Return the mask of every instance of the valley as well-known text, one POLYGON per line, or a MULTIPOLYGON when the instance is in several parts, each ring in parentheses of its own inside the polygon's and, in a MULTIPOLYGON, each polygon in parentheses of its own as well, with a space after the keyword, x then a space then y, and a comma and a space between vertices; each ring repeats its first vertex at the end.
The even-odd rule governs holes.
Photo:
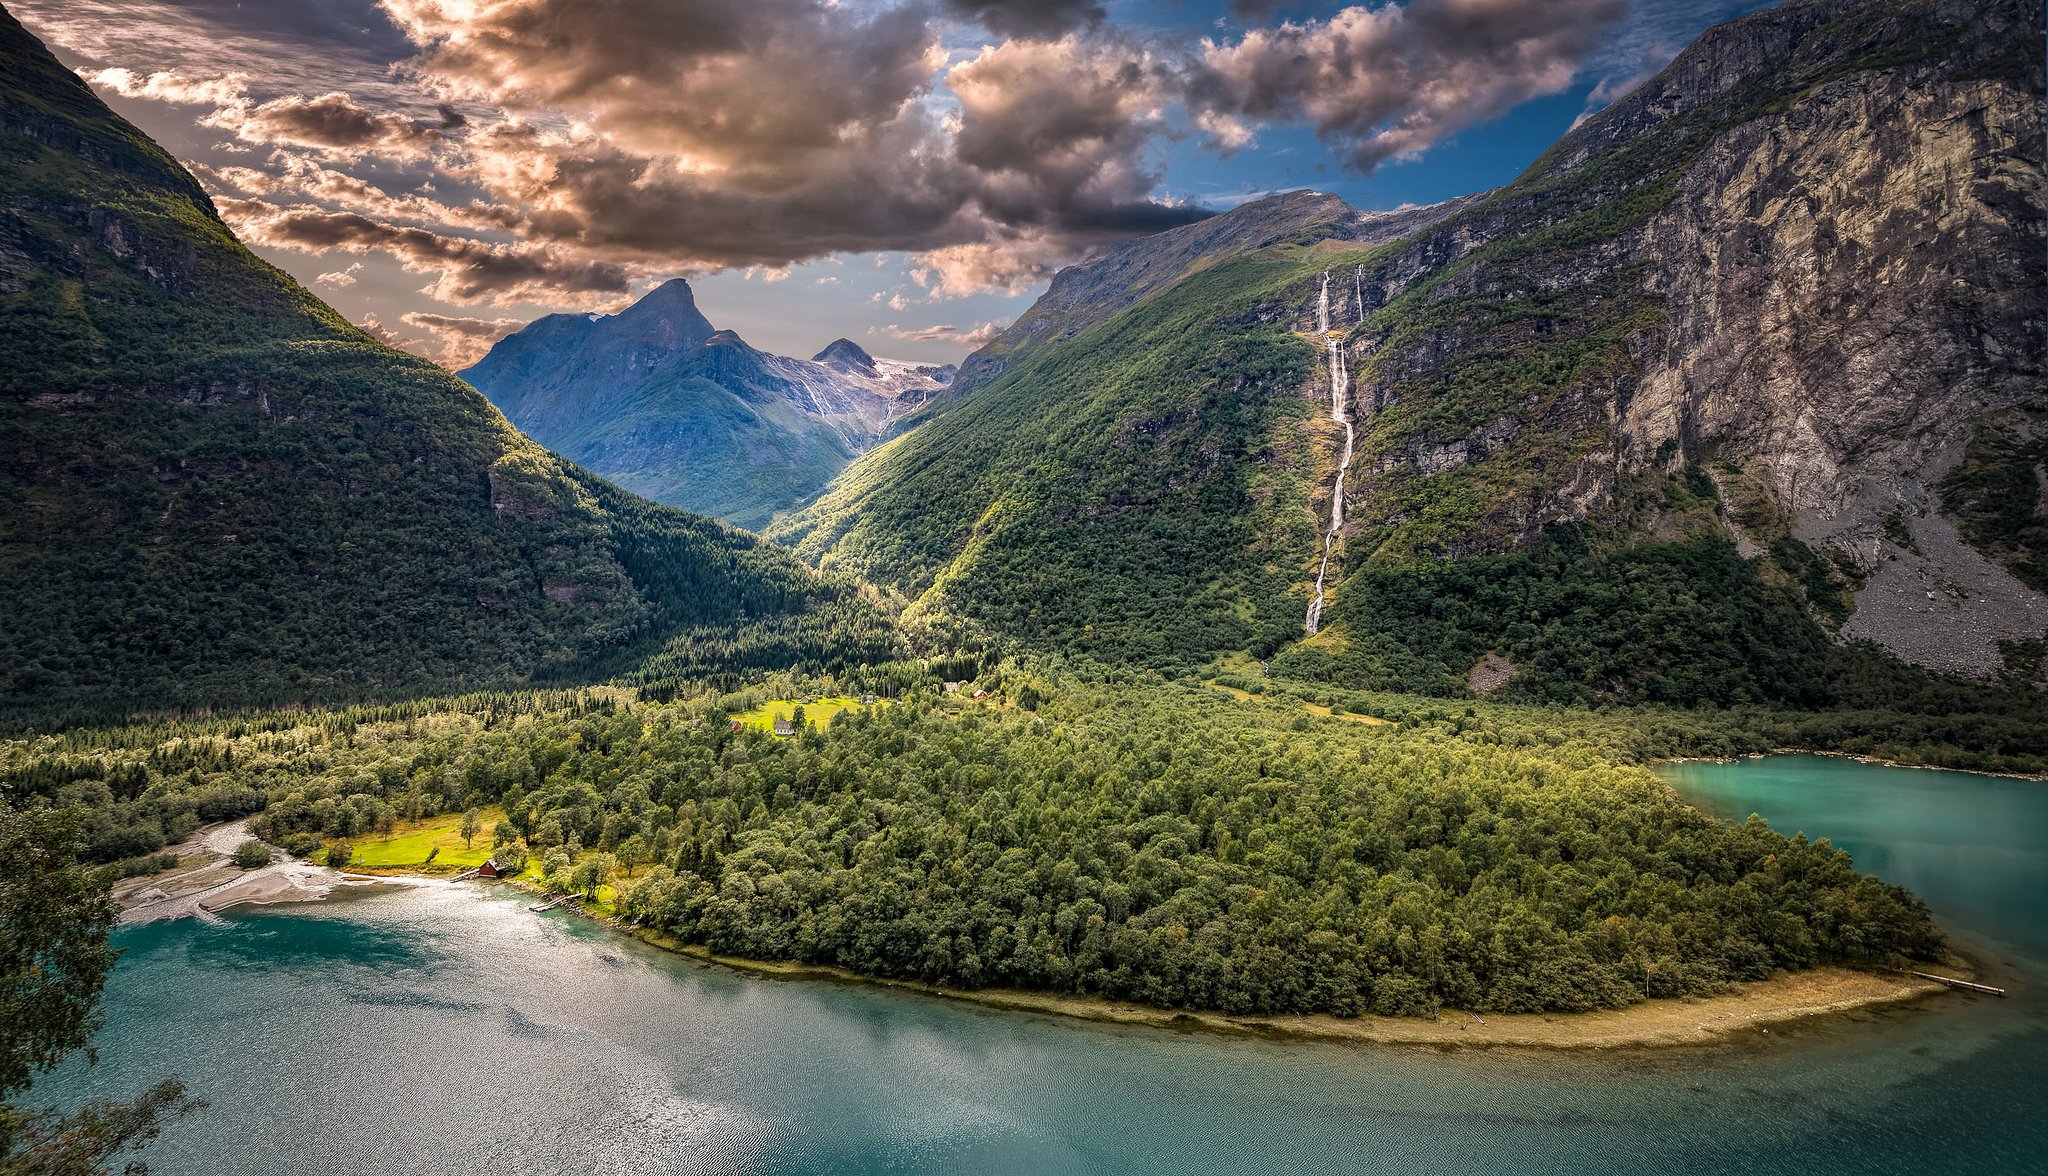
MULTIPOLYGON (((685 151, 677 112, 621 126, 572 104, 522 114, 510 89, 445 87, 408 115, 269 94, 258 81, 71 67, 7 12, 0 20, 0 930, 0 996, 28 1012, 0 1053, 0 1168, 45 1147, 96 1173, 162 1128, 163 1171, 269 1172, 316 1155, 358 1165, 434 1140, 450 1170, 939 1171, 1419 1170, 2023 1171, 2044 1153, 2041 878, 2048 798, 2048 310, 2041 11, 2018 1, 1794 0, 1714 25, 1585 109, 1522 173, 1472 195, 1368 211, 1326 191, 1248 189, 1211 207, 1130 197, 990 227, 1051 179, 996 150, 986 71, 1033 73, 1086 38, 1030 32, 974 57, 928 46, 889 137, 916 198, 837 221, 813 192, 797 204, 829 232, 777 254, 690 200, 568 232, 571 192, 614 209, 664 186, 731 183, 757 213, 794 189, 726 157, 734 137, 808 159, 844 149, 860 118, 785 139, 766 100, 685 151), (898 314, 1037 289, 1015 318, 824 328, 852 337, 758 349, 697 306, 741 280, 898 314), (554 311, 403 318, 475 343, 429 362, 414 339, 329 305, 364 297, 554 311), (112 104, 219 100, 175 156, 112 104), (851 338, 974 345, 959 364, 878 359, 851 338), (701 228, 732 252, 677 262, 645 242, 701 228), (350 269, 279 269, 319 224, 350 269), (370 182, 425 160, 443 170, 399 197, 370 182), (1924 975, 1979 976, 2010 1000, 1941 989, 1924 975), (943 139, 1001 182, 947 170, 943 139)), ((1413 0, 1223 41, 999 109, 1005 119, 1097 126, 1064 103, 1156 85, 1221 102, 1230 55, 1340 27, 1435 27, 1437 0, 1413 0)), ((475 43, 391 3, 375 16, 417 52, 377 75, 404 87, 455 59, 596 28, 583 16, 475 43)), ((1259 151, 1252 124, 1211 110, 1187 150, 1259 151)), ((934 12, 889 9, 860 35, 925 29, 934 12)), ((836 180, 835 202, 878 196, 874 177, 836 180)))

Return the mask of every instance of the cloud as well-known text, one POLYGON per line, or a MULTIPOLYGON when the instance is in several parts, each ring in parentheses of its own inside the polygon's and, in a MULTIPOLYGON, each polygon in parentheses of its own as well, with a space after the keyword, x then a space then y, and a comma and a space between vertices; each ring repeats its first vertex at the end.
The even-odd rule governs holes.
POLYGON ((1572 131, 1617 99, 1625 96, 1655 76, 1676 55, 1677 49, 1659 41, 1649 47, 1644 58, 1633 72, 1610 74, 1601 78, 1589 93, 1584 108, 1571 125, 1572 131))
POLYGON ((319 3, 238 3, 233 0, 8 0, 7 9, 49 44, 98 66, 124 66, 175 72, 187 78, 227 74, 246 79, 248 91, 264 96, 345 89, 363 98, 370 93, 399 103, 414 89, 390 77, 387 66, 412 51, 395 29, 378 14, 375 0, 323 0, 319 3))
POLYGON ((241 74, 230 74, 206 78, 187 78, 173 70, 158 71, 143 77, 122 66, 92 71, 81 71, 87 81, 129 98, 146 99, 181 104, 224 106, 245 100, 247 77, 241 74))
MULTIPOLYGON (((390 252, 409 271, 436 275, 429 294, 462 305, 533 300, 574 307, 621 296, 638 275, 752 268, 763 278, 794 264, 851 252, 909 257, 933 298, 1022 289, 1093 247, 1200 219, 1208 208, 1169 196, 1161 161, 1173 140, 1192 136, 1220 154, 1256 149, 1262 127, 1307 122, 1357 171, 1413 154, 1524 99, 1567 86, 1631 0, 1410 0, 1196 43, 1111 25, 1099 0, 607 0, 598 14, 586 0, 337 0, 319 5, 235 5, 222 0, 20 0, 42 30, 106 67, 88 76, 128 97, 213 106, 202 122, 231 132, 230 149, 277 148, 261 160, 218 155, 201 171, 235 224, 259 244, 304 251, 390 252), (998 38, 987 45, 959 33, 971 21, 998 38)), ((1663 11, 1681 0, 1634 0, 1663 11)))
POLYGON ((582 0, 384 0, 383 9, 421 52, 409 67, 430 89, 447 97, 486 102, 512 112, 566 111, 629 153, 672 156, 764 180, 802 163, 787 156, 841 150, 846 133, 860 138, 899 116, 905 103, 926 91, 945 57, 935 32, 918 7, 881 9, 816 0, 629 0, 607 4, 599 16, 582 0))
POLYGON ((920 328, 905 328, 892 323, 882 330, 892 338, 909 341, 955 343, 977 349, 993 340, 1008 324, 985 322, 965 329, 948 323, 920 328))
POLYGON ((255 244, 313 253, 381 251, 394 257, 408 272, 437 274, 437 280, 422 292, 455 305, 528 302, 590 304, 592 294, 608 295, 613 302, 628 292, 635 271, 629 266, 588 260, 552 246, 521 243, 495 243, 441 234, 419 227, 391 225, 354 212, 333 212, 308 205, 280 206, 263 199, 216 199, 220 213, 245 239, 255 244))
POLYGON ((1411 159, 1445 138, 1531 98, 1564 90, 1627 13, 1627 0, 1414 0, 1406 6, 1348 7, 1329 19, 1249 32, 1234 44, 1205 43, 1187 81, 1195 108, 1260 123, 1306 121, 1356 170, 1367 173, 1389 159, 1411 159))
POLYGON ((193 170, 216 191, 231 191, 254 196, 296 195, 375 218, 489 231, 516 228, 523 216, 515 209, 474 200, 456 208, 418 192, 397 197, 367 181, 291 152, 275 151, 265 160, 266 168, 198 165, 193 170))
POLYGON ((1033 39, 1046 39, 1099 26, 1107 14, 1097 0, 943 0, 942 10, 957 19, 979 23, 997 36, 1033 39))
POLYGON ((258 104, 240 100, 223 107, 201 120, 202 124, 232 131, 241 141, 263 145, 281 145, 309 149, 331 157, 352 158, 369 153, 402 160, 418 159, 450 132, 466 125, 466 118, 443 103, 438 120, 421 122, 401 113, 368 109, 343 91, 334 91, 312 97, 289 95, 258 104))
POLYGON ((1008 42, 950 66, 920 9, 868 10, 817 0, 710 0, 687 11, 645 0, 618 4, 599 22, 569 0, 500 0, 458 5, 451 0, 389 0, 388 9, 423 50, 406 68, 444 99, 498 105, 508 117, 468 131, 442 171, 522 214, 501 226, 521 238, 613 261, 655 263, 672 270, 785 266, 842 252, 894 251, 917 255, 941 272, 948 297, 981 289, 1013 289, 1092 245, 1197 220, 1204 210, 1153 197, 1161 179, 1144 158, 1172 98, 1171 70, 1148 51, 1104 38, 1008 42), (941 82, 955 109, 935 106, 941 82))
POLYGON ((319 283, 337 288, 345 288, 355 285, 357 281, 355 274, 364 268, 362 262, 351 263, 345 270, 325 272, 318 275, 315 280, 319 283))
POLYGON ((1252 127, 1242 119, 1229 113, 1203 109, 1195 114, 1195 124, 1215 150, 1226 156, 1256 144, 1256 136, 1252 127))
POLYGON ((434 358, 452 370, 468 366, 483 356, 497 340, 524 325, 524 320, 509 318, 485 319, 451 316, 428 312, 409 312, 401 315, 401 321, 415 328, 426 331, 439 346, 439 354, 434 358))
POLYGON ((416 351, 424 346, 423 341, 413 338, 403 337, 383 326, 377 317, 373 314, 366 316, 355 325, 376 340, 389 346, 416 351))

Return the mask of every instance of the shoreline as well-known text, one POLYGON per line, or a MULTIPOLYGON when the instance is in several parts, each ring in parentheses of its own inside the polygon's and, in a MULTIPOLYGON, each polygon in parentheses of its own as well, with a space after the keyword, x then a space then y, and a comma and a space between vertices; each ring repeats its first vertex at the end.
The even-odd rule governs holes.
POLYGON ((272 864, 245 871, 230 860, 235 847, 252 835, 245 820, 200 828, 186 841, 163 852, 177 853, 180 864, 161 873, 118 880, 110 891, 119 908, 118 925, 127 926, 189 917, 206 919, 235 906, 265 906, 325 900, 343 887, 351 890, 382 885, 413 885, 436 880, 421 875, 375 876, 336 870, 292 857, 274 848, 272 864))
POLYGON ((1732 992, 1697 998, 1658 998, 1625 1008, 1581 1012, 1477 1014, 1445 1008, 1436 1018, 1373 1016, 1347 1018, 1326 1014, 1236 1014, 1195 1010, 1175 1010, 1087 996, 1008 989, 972 990, 862 974, 834 966, 762 961, 716 955, 703 946, 680 943, 663 932, 595 920, 657 948, 702 963, 769 979, 871 985, 1010 1012, 1032 1013, 1098 1023, 1315 1042, 1464 1049, 1522 1048, 1574 1052, 1728 1045, 1739 1031, 1769 1029, 1817 1017, 1832 1019, 1918 1002, 1951 991, 1937 982, 1829 966, 1740 984, 1732 992))
POLYGON ((2048 783, 2048 773, 2003 772, 1897 761, 1859 753, 1792 747, 1778 747, 1762 752, 1754 752, 1725 757, 1713 756, 1678 756, 1655 758, 1643 763, 1653 769, 1659 764, 1698 763, 1733 764, 1747 759, 1760 759, 1784 755, 1804 755, 1845 759, 1860 763, 1896 768, 1969 774, 1993 778, 2048 783))
MULTIPOLYGON (((567 903, 576 916, 692 962, 766 979, 867 985, 1001 1010, 1117 1025, 1306 1041, 1457 1049, 1526 1048, 1567 1051, 1697 1047, 1729 1044, 1747 1030, 1767 1035, 1773 1027, 1820 1018, 1831 1020, 1917 1002, 1952 991, 1942 984, 1901 974, 1827 967, 1738 984, 1729 992, 1703 997, 1658 998, 1623 1008, 1577 1012, 1480 1014, 1446 1008, 1434 1018, 1371 1016, 1348 1018, 1325 1014, 1232 1014, 1208 1010, 1177 1010, 1089 996, 1002 988, 970 989, 862 974, 836 966, 722 956, 651 928, 630 926, 567 903)), ((453 884, 451 879, 398 870, 349 874, 289 858, 258 870, 242 871, 225 858, 247 830, 239 823, 203 830, 178 849, 209 859, 159 876, 127 880, 115 888, 123 925, 187 917, 205 918, 234 906, 324 901, 340 891, 387 885, 453 884)), ((544 892, 520 879, 504 879, 511 890, 546 898, 544 892)), ((1964 959, 1963 966, 1931 969, 1970 978, 1977 970, 1964 959)))

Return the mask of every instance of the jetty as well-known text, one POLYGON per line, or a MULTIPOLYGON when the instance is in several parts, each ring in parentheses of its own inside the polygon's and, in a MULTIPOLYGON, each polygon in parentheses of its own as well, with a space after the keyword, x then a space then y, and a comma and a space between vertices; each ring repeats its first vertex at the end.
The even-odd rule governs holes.
POLYGON ((1964 990, 2003 998, 2007 995, 2006 990, 2002 988, 1935 974, 1918 971, 1910 971, 1906 973, 1916 978, 1937 982, 1954 989, 1964 990))
POLYGON ((534 912, 542 912, 563 904, 576 902, 580 900, 580 895, 573 892, 560 895, 545 903, 533 905, 529 909, 534 912))

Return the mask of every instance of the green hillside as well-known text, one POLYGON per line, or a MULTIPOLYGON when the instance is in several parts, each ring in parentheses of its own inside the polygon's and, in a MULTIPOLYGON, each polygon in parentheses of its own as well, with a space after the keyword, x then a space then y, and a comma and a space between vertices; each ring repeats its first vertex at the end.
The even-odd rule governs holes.
POLYGON ((928 421, 855 464, 819 502, 772 532, 827 568, 852 570, 912 599, 911 619, 952 622, 1094 658, 1151 665, 1189 665, 1222 648, 1276 645, 1299 627, 1301 560, 1315 542, 1307 495, 1317 460, 1306 443, 1310 406, 1297 392, 1316 367, 1312 349, 1279 328, 1235 321, 1304 273, 1307 263, 1285 250, 1217 265, 1057 346, 1034 351, 963 400, 941 407, 928 421))
POLYGON ((844 583, 822 581, 787 555, 713 521, 647 504, 553 457, 518 434, 477 392, 431 364, 376 343, 236 241, 191 176, 107 107, 12 19, 0 14, 0 412, 0 706, 13 713, 304 698, 508 682, 620 667, 687 634, 666 664, 729 668, 887 654, 888 630, 844 583), (824 615, 841 621, 820 641, 824 615))

